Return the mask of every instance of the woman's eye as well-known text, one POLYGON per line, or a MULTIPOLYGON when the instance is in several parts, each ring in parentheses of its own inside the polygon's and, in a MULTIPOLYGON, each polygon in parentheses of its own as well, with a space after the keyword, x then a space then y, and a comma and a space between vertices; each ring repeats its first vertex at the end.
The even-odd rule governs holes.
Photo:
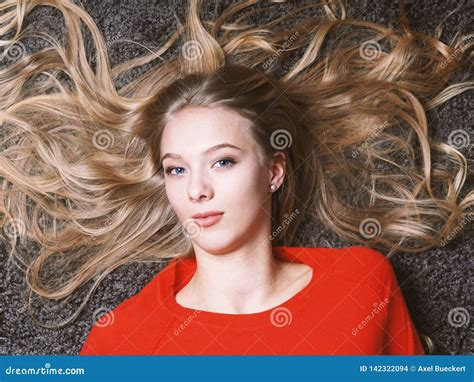
POLYGON ((184 169, 181 167, 169 167, 171 168, 167 168, 165 171, 167 172, 165 173, 172 176, 176 176, 175 174, 171 174, 171 171, 175 169, 184 169))
MULTIPOLYGON (((219 163, 221 164, 220 168, 231 167, 236 162, 229 158, 224 158, 215 162, 215 164, 219 163)), ((174 173, 171 172, 176 169, 180 170, 179 169, 183 170, 185 168, 181 167, 171 167, 166 169, 165 170, 166 174, 173 176, 176 176, 182 174, 182 172, 178 172, 178 174, 174 173)))
POLYGON ((236 163, 231 159, 225 158, 226 159, 221 159, 216 162, 217 163, 222 163, 222 162, 226 163, 230 163, 230 165, 225 165, 221 167, 229 167, 234 164, 236 163))

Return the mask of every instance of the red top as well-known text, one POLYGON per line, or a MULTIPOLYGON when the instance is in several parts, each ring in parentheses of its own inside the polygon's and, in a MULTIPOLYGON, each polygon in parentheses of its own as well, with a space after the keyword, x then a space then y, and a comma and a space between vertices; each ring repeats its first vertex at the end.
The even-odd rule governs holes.
POLYGON ((83 346, 79 355, 425 355, 424 351, 406 305, 390 261, 378 251, 361 246, 341 248, 273 247, 273 254, 279 258, 307 264, 313 268, 313 278, 307 286, 285 302, 274 308, 251 314, 232 314, 201 311, 181 306, 176 302, 175 295, 192 277, 196 269, 195 257, 175 258, 139 292, 96 321, 83 346))

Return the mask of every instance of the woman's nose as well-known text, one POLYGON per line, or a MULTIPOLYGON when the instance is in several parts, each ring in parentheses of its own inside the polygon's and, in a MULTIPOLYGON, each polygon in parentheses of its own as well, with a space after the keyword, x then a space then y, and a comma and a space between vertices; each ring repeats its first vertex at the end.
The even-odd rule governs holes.
POLYGON ((188 195, 191 200, 195 201, 203 199, 210 199, 212 196, 212 188, 207 178, 199 175, 191 179, 188 188, 188 195))

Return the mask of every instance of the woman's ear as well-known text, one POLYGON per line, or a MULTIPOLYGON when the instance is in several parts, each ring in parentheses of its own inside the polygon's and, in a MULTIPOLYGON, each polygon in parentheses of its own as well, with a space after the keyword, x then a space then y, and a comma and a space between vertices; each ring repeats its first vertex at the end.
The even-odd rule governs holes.
POLYGON ((283 151, 278 151, 272 155, 269 165, 269 184, 275 184, 275 190, 279 188, 283 182, 285 177, 286 171, 286 155, 283 151))

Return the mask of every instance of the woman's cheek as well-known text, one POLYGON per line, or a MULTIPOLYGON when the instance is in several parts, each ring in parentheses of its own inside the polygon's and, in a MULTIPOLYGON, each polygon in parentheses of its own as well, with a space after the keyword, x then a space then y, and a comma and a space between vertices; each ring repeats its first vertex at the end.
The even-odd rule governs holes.
POLYGON ((226 174, 225 180, 229 187, 241 194, 245 192, 252 192, 257 188, 256 184, 260 182, 259 181, 260 174, 255 171, 256 169, 252 166, 245 165, 239 162, 233 169, 226 174))
POLYGON ((180 197, 175 185, 171 184, 173 182, 167 182, 166 185, 166 193, 168 201, 178 217, 180 217, 180 213, 179 206, 183 204, 178 201, 180 197))

